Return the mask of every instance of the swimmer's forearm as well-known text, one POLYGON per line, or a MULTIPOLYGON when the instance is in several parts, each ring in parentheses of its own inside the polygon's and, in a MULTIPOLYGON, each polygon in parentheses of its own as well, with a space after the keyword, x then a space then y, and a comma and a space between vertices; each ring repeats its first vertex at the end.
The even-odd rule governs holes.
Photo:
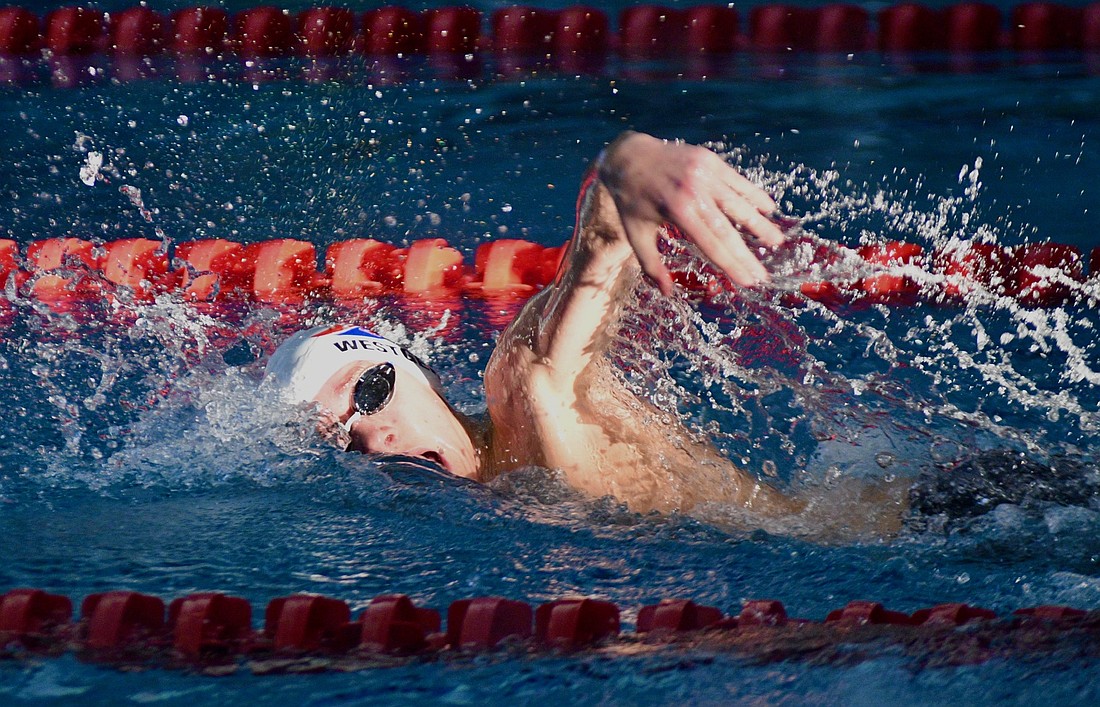
POLYGON ((605 346, 607 332, 618 316, 624 294, 632 289, 640 273, 632 249, 626 240, 613 202, 606 188, 598 182, 591 185, 581 207, 566 266, 550 289, 540 319, 536 341, 537 353, 553 365, 555 377, 570 385, 605 346))
POLYGON ((662 223, 671 222, 738 285, 752 285, 768 278, 765 271, 741 238, 742 231, 766 246, 783 242, 783 233, 763 215, 774 211, 776 203, 716 155, 705 148, 661 140, 645 134, 626 132, 608 146, 594 166, 596 180, 590 180, 579 207, 577 226, 567 260, 556 282, 524 311, 539 321, 526 320, 527 341, 559 390, 572 385, 594 357, 606 348, 607 334, 619 314, 627 285, 632 286, 642 270, 668 295, 672 292, 672 280, 657 247, 662 223))

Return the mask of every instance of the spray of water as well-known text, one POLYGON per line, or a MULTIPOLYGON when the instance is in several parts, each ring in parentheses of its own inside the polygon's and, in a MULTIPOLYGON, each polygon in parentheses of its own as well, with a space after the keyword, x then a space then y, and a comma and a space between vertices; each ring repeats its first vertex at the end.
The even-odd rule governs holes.
MULTIPOLYGON (((1087 461, 1100 431, 1095 309, 1097 282, 1076 283, 1053 269, 1042 274, 1072 289, 1075 304, 1053 309, 1030 309, 1009 298, 978 287, 964 302, 893 309, 884 305, 830 309, 799 294, 803 282, 830 281, 841 285, 883 271, 837 250, 836 241, 857 245, 895 239, 919 243, 928 252, 982 242, 1008 241, 1017 234, 994 229, 981 221, 981 162, 960 170, 960 196, 918 197, 920 182, 896 187, 845 183, 836 171, 820 172, 799 166, 773 171, 760 162, 744 167, 791 212, 804 214, 784 249, 764 255, 773 277, 770 287, 667 299, 642 284, 615 337, 614 351, 631 389, 717 445, 737 464, 775 482, 827 484, 862 476, 889 484, 950 465, 981 449, 1015 449, 1043 461, 1066 453, 1087 461)), ((677 270, 703 282, 722 279, 688 244, 670 238, 666 256, 677 270)), ((946 278, 910 264, 888 269, 913 280, 926 292, 942 289, 946 278)))
MULTIPOLYGON (((1026 230, 1007 221, 993 228, 981 220, 980 162, 960 169, 960 195, 920 195, 920 183, 898 174, 899 187, 847 183, 836 170, 772 169, 762 160, 741 166, 780 198, 786 212, 803 214, 789 247, 767 257, 774 282, 766 289, 667 299, 644 285, 639 288, 614 339, 613 351, 628 386, 700 437, 709 439, 738 464, 778 485, 842 485, 851 478, 873 478, 889 483, 957 462, 974 449, 1014 448, 1041 458, 1067 452, 1086 458, 1100 430, 1094 319, 1083 306, 1029 310, 1012 300, 978 289, 961 305, 891 309, 884 306, 834 311, 799 295, 806 281, 847 282, 872 272, 866 264, 837 250, 834 241, 863 242, 897 239, 919 242, 928 250, 1016 238, 1026 230), (840 257, 822 260, 823 250, 840 257)), ((26 361, 48 412, 37 423, 53 430, 56 446, 28 452, 44 466, 24 472, 50 484, 188 486, 247 480, 266 484, 310 477, 331 462, 332 451, 315 435, 309 408, 287 410, 259 381, 263 357, 289 330, 343 319, 337 311, 254 311, 216 318, 168 294, 151 303, 134 302, 123 291, 91 307, 91 312, 60 312, 8 291, 8 298, 21 313, 28 344, 3 356, 26 361)), ((370 314, 373 325, 457 374, 461 409, 474 410, 481 402, 473 388, 488 355, 469 354, 475 334, 440 340, 454 326, 448 316, 418 334, 399 326, 384 308, 370 314)), ((701 279, 717 277, 691 248, 670 240, 667 256, 675 269, 701 279)), ((155 220, 139 189, 125 184, 119 190, 148 224, 155 220)), ((894 269, 930 289, 943 278, 913 266, 894 269)), ((1081 303, 1100 300, 1095 283, 1066 282, 1081 303)), ((81 175, 96 184, 109 168, 89 155, 81 175)), ((158 225, 155 232, 167 248, 168 238, 158 225)))

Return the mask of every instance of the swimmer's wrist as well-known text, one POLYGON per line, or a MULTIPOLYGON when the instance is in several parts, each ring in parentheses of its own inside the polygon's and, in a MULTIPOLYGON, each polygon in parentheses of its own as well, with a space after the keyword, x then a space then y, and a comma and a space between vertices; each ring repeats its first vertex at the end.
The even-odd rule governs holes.
POLYGON ((597 182, 605 183, 610 179, 615 175, 607 173, 612 168, 609 166, 610 154, 614 143, 610 144, 601 151, 593 164, 592 175, 597 182))
POLYGON ((606 185, 615 183, 621 173, 621 169, 616 159, 617 153, 621 148, 622 144, 634 137, 642 134, 628 129, 619 135, 600 152, 594 163, 594 171, 597 179, 606 185))

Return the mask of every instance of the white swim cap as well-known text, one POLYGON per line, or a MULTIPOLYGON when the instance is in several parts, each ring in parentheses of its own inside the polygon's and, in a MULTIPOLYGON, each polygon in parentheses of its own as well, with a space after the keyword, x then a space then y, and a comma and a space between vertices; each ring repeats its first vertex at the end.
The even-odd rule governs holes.
POLYGON ((312 401, 327 381, 340 369, 352 362, 389 362, 397 369, 413 374, 438 392, 442 388, 438 376, 430 367, 405 348, 377 334, 359 326, 338 325, 318 327, 297 332, 279 346, 267 363, 265 377, 283 388, 293 401, 312 401))

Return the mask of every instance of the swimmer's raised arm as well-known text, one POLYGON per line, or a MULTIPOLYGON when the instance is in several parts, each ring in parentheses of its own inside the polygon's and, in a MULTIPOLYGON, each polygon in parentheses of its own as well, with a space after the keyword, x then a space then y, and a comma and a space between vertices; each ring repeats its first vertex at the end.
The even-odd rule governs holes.
POLYGON ((501 337, 485 372, 486 401, 494 432, 487 477, 526 464, 560 470, 571 485, 593 496, 614 495, 638 510, 684 510, 707 500, 786 512, 792 507, 781 495, 733 467, 707 444, 692 442, 691 435, 628 392, 610 370, 604 353, 624 302, 644 271, 669 295, 673 284, 657 248, 662 223, 674 224, 737 285, 753 285, 768 277, 741 234, 769 247, 783 242, 782 232, 765 217, 776 209, 773 201, 711 151, 682 143, 664 141, 639 133, 626 133, 604 150, 581 201, 573 242, 555 282, 529 301, 501 337))
POLYGON ((673 224, 737 285, 750 286, 767 280, 768 274, 745 241, 742 233, 768 247, 778 246, 785 239, 780 229, 766 217, 777 208, 773 200, 712 151, 694 145, 657 139, 642 133, 628 132, 609 145, 595 165, 595 178, 580 204, 576 229, 567 260, 556 282, 525 310, 515 326, 524 331, 535 354, 548 365, 548 372, 558 385, 570 387, 602 346, 601 337, 616 315, 621 292, 632 288, 640 267, 667 296, 672 293, 672 280, 658 250, 659 228, 665 223, 673 224), (523 321, 537 314, 540 321, 523 321))

